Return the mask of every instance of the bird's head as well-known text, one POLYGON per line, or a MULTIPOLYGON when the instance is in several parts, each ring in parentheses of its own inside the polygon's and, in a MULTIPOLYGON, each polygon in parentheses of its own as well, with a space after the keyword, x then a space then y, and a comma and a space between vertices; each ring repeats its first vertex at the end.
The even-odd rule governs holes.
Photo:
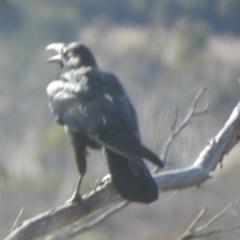
POLYGON ((52 57, 51 57, 46 61, 49 62, 59 63, 61 67, 76 68, 78 68, 84 66, 89 67, 93 67, 97 66, 96 60, 95 59, 92 53, 89 48, 88 48, 79 42, 75 42, 67 44, 61 43, 53 43, 47 46, 46 50, 54 50, 57 54, 52 57))

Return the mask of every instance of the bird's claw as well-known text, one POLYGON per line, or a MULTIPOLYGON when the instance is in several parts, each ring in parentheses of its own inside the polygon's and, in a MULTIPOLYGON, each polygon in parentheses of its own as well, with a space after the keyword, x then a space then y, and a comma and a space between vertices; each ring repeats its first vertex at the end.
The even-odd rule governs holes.
POLYGON ((89 207, 86 202, 86 201, 83 200, 81 195, 77 192, 75 191, 73 195, 70 199, 66 201, 67 205, 68 203, 73 204, 75 204, 73 203, 79 204, 84 208, 86 212, 89 212, 89 207))
POLYGON ((65 202, 68 203, 76 203, 82 201, 83 201, 81 195, 77 192, 75 191, 73 195, 70 199, 65 202))

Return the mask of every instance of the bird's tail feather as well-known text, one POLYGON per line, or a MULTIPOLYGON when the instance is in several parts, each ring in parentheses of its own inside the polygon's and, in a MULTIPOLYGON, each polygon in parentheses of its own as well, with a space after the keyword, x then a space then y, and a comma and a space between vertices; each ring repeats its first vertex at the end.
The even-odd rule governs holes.
POLYGON ((106 149, 106 154, 108 162, 109 169, 112 176, 112 180, 114 185, 120 194, 125 198, 131 201, 139 202, 144 203, 150 203, 158 198, 158 188, 155 182, 145 164, 144 164, 142 159, 139 159, 139 161, 142 161, 137 163, 138 168, 139 166, 137 177, 132 171, 128 160, 122 156, 110 150, 106 149))

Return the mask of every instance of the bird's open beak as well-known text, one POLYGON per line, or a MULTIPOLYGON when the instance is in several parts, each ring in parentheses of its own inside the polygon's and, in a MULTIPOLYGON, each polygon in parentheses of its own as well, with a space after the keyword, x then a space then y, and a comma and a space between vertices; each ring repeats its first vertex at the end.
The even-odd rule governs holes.
POLYGON ((46 62, 49 63, 61 63, 63 59, 62 60, 62 55, 55 55, 55 56, 48 58, 46 62))
POLYGON ((63 61, 63 55, 62 55, 64 50, 65 44, 63 43, 53 43, 49 45, 48 45, 46 49, 47 51, 52 50, 56 52, 56 55, 53 56, 47 59, 47 63, 62 63, 63 61))

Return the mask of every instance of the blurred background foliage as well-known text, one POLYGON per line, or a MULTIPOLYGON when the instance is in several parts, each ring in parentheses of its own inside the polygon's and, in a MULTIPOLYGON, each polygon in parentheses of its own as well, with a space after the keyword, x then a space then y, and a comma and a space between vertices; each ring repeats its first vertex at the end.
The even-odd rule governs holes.
MULTIPOLYGON (((173 120, 175 109, 179 108, 180 121, 184 117, 192 103, 195 94, 205 85, 209 88, 199 107, 210 101, 210 108, 207 114, 196 119, 177 138, 170 151, 165 169, 172 169, 185 167, 191 164, 210 138, 218 132, 239 100, 240 54, 240 0, 203 0, 199 1, 185 0, 65 0, 21 0, 0 1, 0 182, 0 239, 8 234, 21 208, 26 205, 21 220, 31 217, 48 209, 63 203, 71 196, 78 176, 71 148, 62 128, 56 125, 48 109, 45 91, 47 84, 58 75, 58 67, 45 65, 45 60, 51 55, 45 52, 46 45, 53 42, 67 42, 80 40, 92 49, 101 67, 115 73, 124 84, 136 108, 139 118, 143 142, 159 154, 170 132, 170 125, 173 120)), ((160 194, 160 200, 150 205, 133 204, 128 208, 76 239, 150 239, 173 240, 180 236, 202 207, 209 205, 209 217, 239 196, 239 153, 240 149, 237 147, 227 158, 223 170, 217 170, 214 178, 206 183, 199 189, 185 190, 171 198, 169 193, 160 194)), ((106 163, 100 152, 89 152, 88 171, 83 183, 82 194, 93 189, 96 179, 101 179, 107 172, 106 163)), ((239 239, 239 230, 207 239, 225 239, 234 240, 239 239)), ((239 220, 230 214, 220 222, 218 228, 239 220)))

